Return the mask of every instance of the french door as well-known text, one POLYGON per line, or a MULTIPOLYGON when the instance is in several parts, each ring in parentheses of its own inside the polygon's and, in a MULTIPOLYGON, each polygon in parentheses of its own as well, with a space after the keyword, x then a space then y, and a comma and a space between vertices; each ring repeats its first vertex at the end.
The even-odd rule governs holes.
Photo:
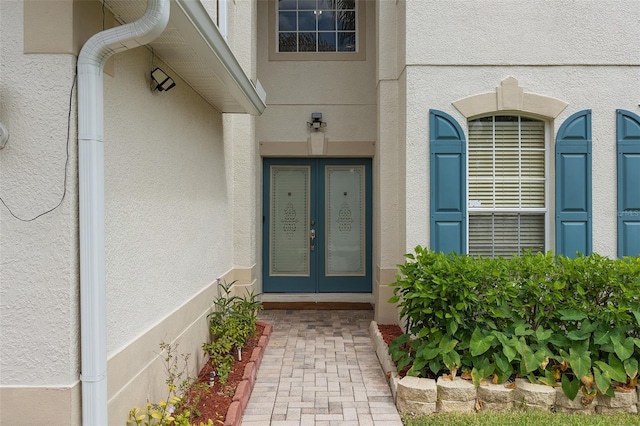
POLYGON ((290 159, 265 159, 263 170, 263 292, 268 293, 316 293, 371 292, 371 159, 290 159))

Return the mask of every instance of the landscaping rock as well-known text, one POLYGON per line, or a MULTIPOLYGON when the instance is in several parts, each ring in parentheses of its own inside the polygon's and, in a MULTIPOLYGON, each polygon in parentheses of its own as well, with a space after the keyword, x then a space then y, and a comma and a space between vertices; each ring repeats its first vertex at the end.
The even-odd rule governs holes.
POLYGON ((591 414, 595 412, 595 408, 597 405, 597 399, 593 398, 593 399, 588 398, 580 391, 572 402, 564 393, 561 387, 556 388, 556 411, 571 413, 585 412, 585 414, 591 414))
POLYGON ((598 394, 597 399, 596 397, 598 406, 601 406, 609 408, 626 408, 633 405, 637 411, 638 396, 636 389, 633 389, 633 391, 629 392, 614 391, 615 397, 609 397, 604 395, 598 394))
POLYGON ((239 426, 242 416, 242 411, 241 406, 239 401, 233 401, 230 406, 227 412, 224 424, 224 426, 239 426))
POLYGON ((559 406, 556 406, 555 411, 555 412, 559 413, 570 414, 578 414, 591 415, 596 413, 596 405, 591 405, 582 409, 571 409, 559 406))
POLYGON ((514 389, 509 389, 503 384, 483 384, 477 388, 477 395, 484 405, 484 403, 492 403, 511 404, 514 400, 514 389))
POLYGON ((459 412, 466 413, 476 413, 476 402, 474 398, 474 400, 468 401, 442 400, 438 400, 436 407, 438 412, 443 413, 459 412))
POLYGON ((435 380, 410 376, 405 376, 398 382, 397 397, 398 401, 413 401, 423 403, 436 403, 438 398, 436 384, 435 380))
POLYGON ((475 402, 476 396, 476 390, 474 386, 471 382, 462 379, 448 380, 439 377, 437 380, 437 391, 439 400, 462 402, 473 401, 475 402))
POLYGON ((396 374, 392 373, 389 378, 389 384, 392 394, 395 403, 397 400, 397 394, 398 384, 400 380, 400 377, 396 374))
POLYGON ((399 380, 397 385, 396 400, 396 405, 400 413, 429 414, 436 411, 437 390, 435 380, 406 376, 399 380))
POLYGON ((524 403, 527 407, 541 409, 545 411, 551 411, 555 404, 556 392, 554 387, 543 385, 530 383, 528 380, 522 379, 516 379, 516 388, 514 391, 514 400, 517 407, 517 403, 524 403))
POLYGON ((263 347, 258 346, 253 349, 251 356, 250 361, 255 363, 255 369, 259 369, 263 356, 263 347))
POLYGON ((378 325, 376 321, 372 321, 370 322, 369 333, 375 345, 376 341, 375 339, 374 341, 374 337, 376 334, 380 334, 379 332, 378 325))
POLYGON ((397 406, 398 411, 403 414, 418 415, 423 415, 435 413, 437 410, 436 403, 425 403, 413 401, 402 401, 401 403, 399 399, 397 406))
POLYGON ((248 362, 245 366, 243 373, 242 380, 247 380, 252 388, 256 378, 257 373, 257 369, 255 367, 255 362, 248 362))
POLYGON ((370 328, 369 331, 373 347, 380 362, 382 368, 385 374, 397 374, 397 370, 394 362, 393 362, 387 346, 380 332, 376 321, 372 321, 370 324, 370 328))
POLYGON ((376 348, 376 354, 380 362, 382 368, 386 375, 388 373, 397 374, 397 370, 395 364, 392 360, 391 356, 388 352, 386 345, 383 344, 382 347, 376 348))
POLYGON ((514 394, 514 390, 507 388, 502 384, 484 384, 477 388, 477 394, 479 402, 479 406, 480 410, 494 412, 503 411, 507 411, 513 408, 514 394))

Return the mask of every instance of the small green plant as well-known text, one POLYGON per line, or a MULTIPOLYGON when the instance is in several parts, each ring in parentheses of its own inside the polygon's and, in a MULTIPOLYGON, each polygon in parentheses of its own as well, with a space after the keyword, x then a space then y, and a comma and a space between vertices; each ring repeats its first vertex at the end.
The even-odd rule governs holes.
POLYGON ((225 384, 234 361, 232 351, 236 350, 238 354, 250 336, 254 334, 258 312, 262 309, 262 305, 257 299, 258 295, 253 292, 244 297, 231 295, 231 289, 236 280, 228 284, 218 279, 218 296, 213 302, 213 310, 208 316, 211 341, 203 343, 203 349, 209 356, 210 361, 216 370, 216 374, 221 383, 225 384))
MULTIPOLYGON (((148 403, 145 411, 135 406, 129 413, 129 419, 127 420, 127 424, 134 424, 138 426, 214 426, 214 422, 212 419, 208 419, 207 423, 201 422, 197 424, 190 422, 190 413, 187 411, 176 415, 175 417, 169 414, 164 415, 156 409, 152 407, 157 404, 148 403)), ((219 419, 216 419, 218 423, 222 424, 219 419)))
POLYGON ((198 415, 196 408, 198 397, 192 398, 188 391, 196 382, 197 378, 186 375, 190 353, 177 355, 178 343, 173 345, 162 341, 159 345, 161 350, 165 355, 163 359, 165 370, 167 377, 165 381, 168 391, 166 398, 156 403, 147 402, 145 409, 135 407, 130 410, 127 424, 133 424, 140 426, 213 426, 213 421, 209 420, 206 424, 202 422, 198 425, 191 425, 192 413, 198 415), (184 399, 178 395, 185 395, 184 399))

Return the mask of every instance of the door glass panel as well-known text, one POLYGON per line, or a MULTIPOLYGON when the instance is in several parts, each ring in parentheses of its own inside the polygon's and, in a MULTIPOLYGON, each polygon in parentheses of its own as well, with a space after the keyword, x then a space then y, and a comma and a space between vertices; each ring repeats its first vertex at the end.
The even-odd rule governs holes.
POLYGON ((309 276, 310 271, 309 260, 309 200, 310 166, 271 166, 271 190, 270 257, 270 275, 277 276, 309 276))
POLYGON ((326 166, 326 253, 326 276, 346 275, 361 276, 365 275, 365 171, 364 166, 326 166))

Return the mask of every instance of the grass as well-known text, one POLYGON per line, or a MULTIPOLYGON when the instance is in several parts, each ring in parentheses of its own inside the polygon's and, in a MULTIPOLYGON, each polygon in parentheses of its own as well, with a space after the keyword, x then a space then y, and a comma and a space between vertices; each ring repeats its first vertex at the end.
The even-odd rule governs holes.
POLYGON ((402 420, 405 426, 449 426, 453 425, 458 426, 559 426, 625 426, 640 425, 640 415, 634 414, 599 415, 590 415, 551 413, 533 410, 524 412, 518 411, 495 413, 488 412, 475 414, 455 413, 441 413, 417 417, 403 416, 402 420))

